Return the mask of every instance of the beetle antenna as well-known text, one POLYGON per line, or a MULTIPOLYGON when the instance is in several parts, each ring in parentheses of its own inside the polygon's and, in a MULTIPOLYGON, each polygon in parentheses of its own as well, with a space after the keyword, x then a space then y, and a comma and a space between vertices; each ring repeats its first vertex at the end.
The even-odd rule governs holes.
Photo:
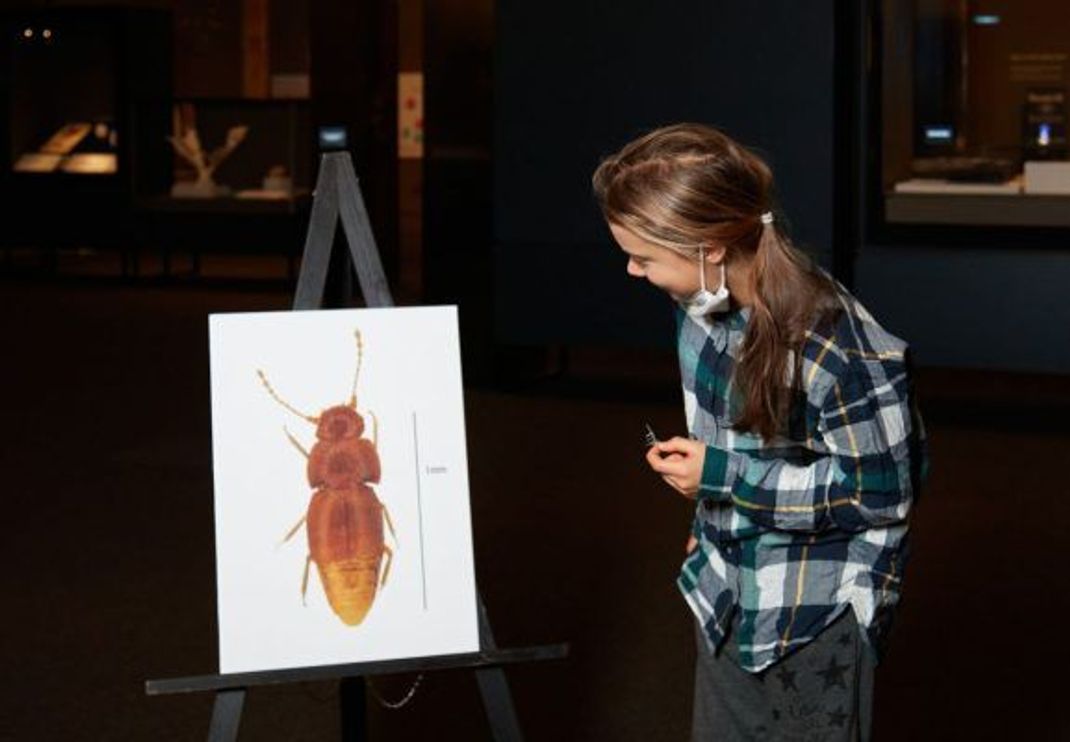
POLYGON ((363 355, 363 345, 362 334, 359 328, 355 330, 355 334, 357 345, 357 364, 349 400, 349 404, 355 411, 357 398, 356 391, 362 363, 363 355))
POLYGON ((297 410, 279 396, 270 383, 262 370, 256 369, 261 382, 271 397, 278 403, 286 409, 297 416, 302 418, 311 423, 318 424, 318 418, 307 415, 297 410))

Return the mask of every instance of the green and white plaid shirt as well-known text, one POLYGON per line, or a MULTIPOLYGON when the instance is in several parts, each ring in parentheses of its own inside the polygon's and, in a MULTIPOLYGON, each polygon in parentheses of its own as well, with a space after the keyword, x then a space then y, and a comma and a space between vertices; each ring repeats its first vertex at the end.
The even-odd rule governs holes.
POLYGON ((678 310, 678 346, 686 413, 692 437, 708 444, 693 527, 699 546, 686 558, 677 583, 704 629, 711 651, 723 641, 737 608, 740 665, 756 673, 808 643, 847 608, 853 609, 867 641, 878 654, 900 593, 907 554, 908 515, 928 468, 925 429, 914 402, 908 344, 884 330, 855 298, 839 285, 843 307, 839 317, 811 328, 802 351, 803 396, 794 401, 787 431, 766 443, 756 434, 734 431, 728 424, 738 410, 732 375, 750 314, 748 306, 697 320, 678 310))

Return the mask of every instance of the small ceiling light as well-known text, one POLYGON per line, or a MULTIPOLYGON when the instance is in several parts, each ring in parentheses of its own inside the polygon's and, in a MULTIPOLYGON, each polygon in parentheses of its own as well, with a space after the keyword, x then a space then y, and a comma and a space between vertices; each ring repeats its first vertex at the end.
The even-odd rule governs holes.
POLYGON ((973 17, 973 24, 981 26, 995 26, 1001 24, 1001 16, 994 14, 975 14, 973 17))
POLYGON ((44 29, 42 33, 42 37, 47 40, 51 39, 53 34, 52 33, 51 29, 44 29))
POLYGON ((34 34, 33 28, 25 28, 22 34, 25 39, 31 39, 34 34))

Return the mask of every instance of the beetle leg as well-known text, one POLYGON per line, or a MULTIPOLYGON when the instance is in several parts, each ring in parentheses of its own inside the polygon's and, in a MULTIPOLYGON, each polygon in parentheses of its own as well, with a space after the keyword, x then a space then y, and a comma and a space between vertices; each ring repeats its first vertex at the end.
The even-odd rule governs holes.
POLYGON ((372 439, 373 445, 377 450, 378 440, 378 420, 376 415, 370 410, 368 410, 368 415, 370 415, 372 419, 373 427, 373 437, 372 439))
POLYGON ((283 426, 283 429, 286 436, 291 443, 298 451, 304 455, 307 460, 309 455, 308 451, 304 449, 298 441, 291 433, 286 426, 283 426))
POLYGON ((285 543, 291 539, 305 522, 307 517, 307 514, 302 516, 296 524, 289 530, 280 543, 280 545, 285 543))
POLYGON ((398 539, 391 519, 388 511, 385 505, 381 505, 384 518, 393 539, 395 541, 395 545, 399 546, 398 539))
POLYGON ((301 587, 302 606, 307 606, 306 597, 311 558, 311 554, 309 553, 306 558, 301 587))
POLYGON ((389 547, 384 544, 383 547, 383 551, 387 557, 379 587, 385 586, 392 562, 393 556, 393 552, 389 547))

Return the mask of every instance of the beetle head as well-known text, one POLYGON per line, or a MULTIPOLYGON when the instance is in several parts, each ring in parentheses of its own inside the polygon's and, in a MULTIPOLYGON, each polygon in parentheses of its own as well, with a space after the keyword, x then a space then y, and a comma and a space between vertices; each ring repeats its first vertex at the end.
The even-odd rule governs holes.
POLYGON ((323 411, 319 417, 316 434, 318 440, 335 441, 345 438, 359 438, 364 430, 364 422, 361 416, 352 407, 345 405, 337 405, 323 411))

